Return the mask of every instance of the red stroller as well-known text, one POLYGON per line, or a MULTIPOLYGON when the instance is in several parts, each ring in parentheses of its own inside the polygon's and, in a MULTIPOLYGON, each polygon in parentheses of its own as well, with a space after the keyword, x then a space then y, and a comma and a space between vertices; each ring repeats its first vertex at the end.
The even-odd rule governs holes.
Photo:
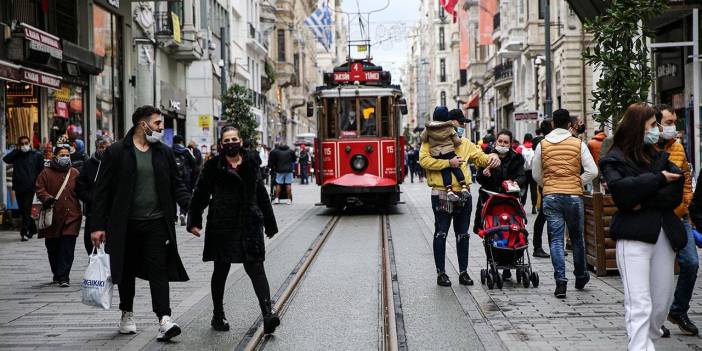
POLYGON ((539 275, 532 270, 528 249, 528 232, 526 228, 526 214, 519 201, 518 192, 519 186, 513 195, 515 183, 511 181, 506 181, 502 185, 508 193, 504 194, 491 192, 483 189, 479 190, 489 195, 482 209, 482 216, 483 228, 478 234, 482 237, 486 255, 486 269, 481 269, 481 283, 487 285, 490 290, 495 286, 501 290, 504 284, 498 270, 505 269, 516 269, 516 275, 517 283, 521 283, 526 289, 531 284, 537 288, 539 284, 539 275))

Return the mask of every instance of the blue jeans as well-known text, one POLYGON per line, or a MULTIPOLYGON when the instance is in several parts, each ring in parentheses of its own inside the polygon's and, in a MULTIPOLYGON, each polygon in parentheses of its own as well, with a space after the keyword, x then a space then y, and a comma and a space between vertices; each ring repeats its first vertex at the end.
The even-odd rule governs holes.
POLYGON ((575 267, 574 274, 576 278, 584 278, 588 276, 586 269, 585 250, 583 233, 584 223, 584 208, 582 200, 577 196, 554 194, 550 194, 543 197, 543 211, 546 218, 549 237, 552 264, 554 268, 554 279, 557 281, 563 281, 567 282, 565 267, 564 236, 566 227, 573 247, 574 265, 575 267))
POLYGON ((445 273, 446 238, 453 219, 454 232, 456 236, 456 244, 459 267, 459 272, 467 272, 469 247, 469 226, 472 207, 472 202, 469 195, 464 207, 454 206, 453 212, 449 213, 439 208, 439 196, 433 195, 431 200, 435 221, 435 229, 433 243, 433 251, 437 273, 445 273))
POLYGON ((680 268, 678 280, 674 295, 674 299, 670 309, 670 314, 677 316, 687 314, 692 296, 697 276, 699 264, 699 259, 694 239, 692 235, 690 222, 688 218, 682 218, 688 237, 687 245, 677 253, 677 260, 680 268))

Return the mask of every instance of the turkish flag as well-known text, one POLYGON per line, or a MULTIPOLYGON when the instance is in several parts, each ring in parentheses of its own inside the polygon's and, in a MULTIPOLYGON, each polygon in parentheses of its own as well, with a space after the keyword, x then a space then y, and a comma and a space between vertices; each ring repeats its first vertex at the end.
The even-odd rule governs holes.
POLYGON ((455 16, 455 6, 457 5, 458 1, 459 0, 440 0, 440 4, 446 11, 448 13, 455 16))

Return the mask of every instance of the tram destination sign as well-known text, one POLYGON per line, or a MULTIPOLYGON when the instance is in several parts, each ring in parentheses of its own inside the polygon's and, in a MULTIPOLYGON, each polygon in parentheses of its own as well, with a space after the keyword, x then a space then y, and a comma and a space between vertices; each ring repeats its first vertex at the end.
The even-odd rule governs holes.
POLYGON ((361 82, 378 82, 381 78, 380 71, 364 71, 362 63, 352 63, 350 66, 350 71, 341 71, 334 72, 334 82, 338 83, 361 82))

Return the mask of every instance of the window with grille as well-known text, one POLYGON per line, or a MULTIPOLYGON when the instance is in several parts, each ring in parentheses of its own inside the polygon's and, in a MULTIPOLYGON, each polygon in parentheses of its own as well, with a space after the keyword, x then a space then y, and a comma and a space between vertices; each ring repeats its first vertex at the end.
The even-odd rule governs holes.
POLYGON ((440 68, 439 66, 440 74, 440 81, 442 82, 446 82, 446 62, 444 58, 440 59, 440 68))
POLYGON ((281 62, 286 62, 286 45, 285 30, 283 29, 278 29, 277 34, 278 61, 281 62))

